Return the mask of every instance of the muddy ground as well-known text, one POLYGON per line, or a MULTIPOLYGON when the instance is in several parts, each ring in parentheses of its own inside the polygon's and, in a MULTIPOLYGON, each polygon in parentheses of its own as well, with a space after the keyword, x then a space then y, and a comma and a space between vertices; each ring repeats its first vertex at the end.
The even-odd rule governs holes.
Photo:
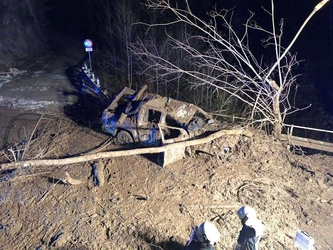
MULTIPOLYGON (((231 249, 236 239, 241 226, 236 214, 237 209, 242 205, 246 204, 254 207, 266 226, 265 235, 261 242, 261 249, 294 249, 293 240, 298 229, 306 230, 315 240, 318 249, 332 249, 333 243, 332 233, 333 213, 333 158, 323 154, 305 155, 288 150, 286 145, 267 136, 260 132, 253 131, 254 136, 250 138, 235 136, 222 137, 207 144, 190 148, 185 158, 163 168, 159 165, 161 155, 140 155, 107 159, 70 165, 23 167, 10 171, 2 171, 0 182, 0 249, 182 249, 193 227, 204 221, 212 221, 220 230, 222 237, 217 249, 231 249), (105 181, 102 186, 95 186, 92 171, 93 163, 102 167, 105 181), (78 185, 64 184, 61 180, 65 178, 66 173, 82 183, 78 185), (230 147, 230 151, 226 153, 225 147, 230 147)), ((58 158, 115 149, 119 147, 109 137, 96 129, 81 125, 64 115, 22 114, 17 122, 13 121, 6 133, 12 135, 12 144, 6 144, 5 149, 1 151, 1 162, 13 161, 15 156, 25 159, 58 158), (14 141, 14 135, 21 137, 21 141, 14 141)))
MULTIPOLYGON (((287 144, 276 140, 259 131, 253 131, 253 138, 234 136, 223 137, 204 145, 188 148, 186 156, 182 160, 162 168, 160 164, 162 155, 141 155, 103 159, 97 161, 65 165, 22 167, 12 170, 2 170, 0 176, 0 249, 165 249, 183 249, 193 227, 204 221, 211 221, 219 228, 222 238, 216 249, 231 249, 236 240, 241 226, 236 214, 237 208, 246 204, 254 207, 266 226, 265 235, 261 242, 261 249, 292 249, 296 230, 306 230, 315 240, 317 249, 333 249, 333 157, 323 153, 310 154, 295 148, 290 149, 287 144), (94 186, 93 169, 94 163, 104 176, 104 185, 94 186), (76 185, 64 184, 62 180, 66 177, 66 172, 81 184, 76 185)), ((35 67, 27 76, 29 81, 25 81, 23 75, 7 84, 15 84, 15 89, 25 89, 14 93, 11 85, 3 85, 0 94, 1 100, 16 100, 18 104, 30 97, 33 105, 14 106, 12 102, 0 108, 0 163, 21 160, 48 158, 55 159, 117 149, 119 145, 107 135, 101 132, 99 122, 103 108, 95 100, 79 98, 64 102, 63 95, 69 92, 63 69, 70 62, 77 62, 79 55, 73 61, 67 58, 73 51, 66 50, 66 57, 62 56, 40 64, 42 68, 35 67), (49 99, 47 94, 56 99, 55 105, 65 104, 64 108, 43 108, 26 110, 22 108, 36 105, 33 98, 44 101, 49 99), (54 86, 54 79, 57 79, 57 88, 44 88, 46 86, 54 86), (41 86, 48 91, 41 92, 41 86), (42 65, 50 65, 49 69, 42 65)))

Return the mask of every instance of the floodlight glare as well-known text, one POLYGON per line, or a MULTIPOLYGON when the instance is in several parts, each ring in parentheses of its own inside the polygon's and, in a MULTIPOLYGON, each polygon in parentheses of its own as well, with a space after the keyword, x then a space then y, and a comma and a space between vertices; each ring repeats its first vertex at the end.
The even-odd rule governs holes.
POLYGON ((93 43, 90 39, 86 39, 84 42, 84 46, 87 48, 92 48, 93 47, 93 43))

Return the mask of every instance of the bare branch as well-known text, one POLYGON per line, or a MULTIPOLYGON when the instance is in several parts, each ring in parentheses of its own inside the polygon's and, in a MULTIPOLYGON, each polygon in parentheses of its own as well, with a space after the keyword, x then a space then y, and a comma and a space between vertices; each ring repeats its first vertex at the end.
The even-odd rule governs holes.
POLYGON ((132 50, 146 66, 142 73, 151 75, 158 85, 161 81, 166 84, 173 81, 185 81, 195 88, 208 86, 213 89, 219 90, 227 93, 228 97, 241 102, 250 110, 247 115, 252 119, 268 122, 274 125, 276 134, 280 134, 283 121, 287 114, 295 111, 289 101, 289 95, 292 87, 296 82, 297 75, 292 75, 292 69, 299 63, 294 56, 288 52, 309 20, 328 0, 323 1, 317 5, 305 21, 286 49, 282 44, 283 27, 284 23, 282 18, 277 28, 276 26, 274 0, 271 0, 271 11, 264 9, 265 13, 269 15, 272 25, 270 31, 264 28, 254 21, 254 13, 249 12, 249 16, 243 26, 243 31, 236 30, 233 25, 234 9, 228 10, 224 9, 220 10, 214 9, 207 13, 209 20, 200 19, 191 9, 189 3, 185 0, 185 7, 180 9, 177 5, 173 6, 168 0, 148 0, 146 4, 150 10, 172 13, 175 19, 164 23, 145 23, 149 30, 163 26, 170 28, 191 27, 191 31, 180 34, 175 32, 171 33, 165 30, 165 46, 162 51, 158 44, 149 43, 145 40, 140 39, 132 45, 132 50), (268 48, 273 46, 275 58, 273 63, 263 63, 263 56, 257 57, 251 50, 249 41, 252 30, 262 32, 267 38, 263 40, 263 45, 268 48))

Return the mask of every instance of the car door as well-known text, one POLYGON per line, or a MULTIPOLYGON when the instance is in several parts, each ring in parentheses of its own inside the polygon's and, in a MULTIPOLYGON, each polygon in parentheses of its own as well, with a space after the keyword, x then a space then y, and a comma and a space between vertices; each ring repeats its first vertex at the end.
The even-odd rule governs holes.
POLYGON ((140 142, 144 144, 153 145, 159 145, 161 140, 160 133, 159 128, 158 130, 158 125, 161 121, 162 117, 162 113, 160 110, 149 107, 142 107, 139 113, 138 114, 137 132, 139 139, 140 142))

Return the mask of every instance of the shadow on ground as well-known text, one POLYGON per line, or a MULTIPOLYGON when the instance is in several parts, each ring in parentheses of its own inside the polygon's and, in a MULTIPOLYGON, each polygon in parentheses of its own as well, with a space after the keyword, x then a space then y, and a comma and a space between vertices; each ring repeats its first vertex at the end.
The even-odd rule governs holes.
POLYGON ((86 88, 82 81, 80 70, 82 66, 86 59, 86 55, 78 64, 67 67, 65 71, 67 77, 72 85, 76 88, 77 92, 68 92, 62 93, 66 96, 71 95, 77 96, 77 102, 73 104, 67 105, 64 107, 64 111, 65 115, 78 124, 85 127, 88 127, 98 132, 103 132, 101 129, 101 119, 103 110, 109 105, 105 101, 100 98, 86 88))
POLYGON ((166 237, 161 237, 161 235, 157 232, 151 229, 148 229, 144 231, 146 232, 140 232, 138 236, 151 250, 161 250, 159 249, 168 250, 182 250, 184 249, 184 245, 178 241, 177 237, 172 236, 167 240, 159 240, 166 237))

